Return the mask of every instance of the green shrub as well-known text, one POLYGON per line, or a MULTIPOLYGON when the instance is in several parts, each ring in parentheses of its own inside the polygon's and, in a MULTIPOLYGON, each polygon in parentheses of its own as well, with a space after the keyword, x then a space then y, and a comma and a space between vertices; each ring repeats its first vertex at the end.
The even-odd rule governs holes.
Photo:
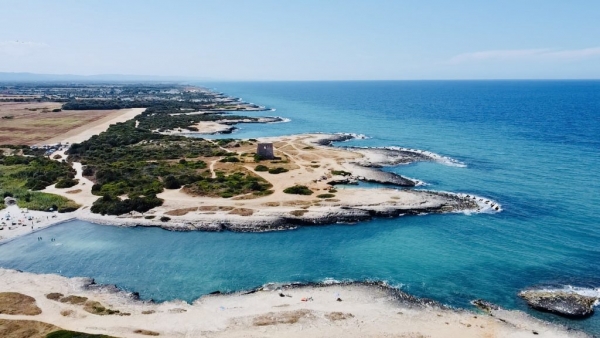
POLYGON ((60 331, 55 331, 47 334, 45 338, 117 338, 115 337, 99 334, 91 334, 80 332, 64 330, 58 330, 60 331))
POLYGON ((161 216, 160 219, 161 222, 167 222, 171 220, 171 218, 166 216, 161 216))
POLYGON ((316 196, 316 197, 324 199, 327 198, 331 198, 335 197, 335 195, 330 193, 324 193, 326 194, 321 194, 316 196))
POLYGON ((280 167, 276 167, 278 168, 272 168, 267 171, 271 174, 276 174, 288 172, 290 170, 280 167))
POLYGON ((69 178, 65 178, 58 181, 55 186, 57 188, 69 188, 74 186, 78 184, 79 182, 79 180, 69 178))
POLYGON ((266 166, 262 165, 258 165, 255 167, 255 171, 262 172, 268 171, 270 169, 266 166))
POLYGON ((79 208, 77 207, 69 206, 65 206, 63 207, 58 207, 58 212, 60 213, 64 213, 76 211, 79 208))
POLYGON ((153 219, 156 217, 153 215, 148 215, 143 217, 146 219, 153 219))
POLYGON ((346 176, 350 176, 351 174, 351 173, 346 171, 340 170, 333 170, 330 172, 334 175, 346 176))
POLYGON ((229 157, 226 157, 220 160, 219 162, 240 162, 240 161, 237 157, 231 156, 227 156, 229 157))
POLYGON ((283 190, 285 191, 282 192, 289 194, 306 195, 310 195, 314 192, 307 187, 302 185, 294 185, 296 186, 289 187, 283 190))

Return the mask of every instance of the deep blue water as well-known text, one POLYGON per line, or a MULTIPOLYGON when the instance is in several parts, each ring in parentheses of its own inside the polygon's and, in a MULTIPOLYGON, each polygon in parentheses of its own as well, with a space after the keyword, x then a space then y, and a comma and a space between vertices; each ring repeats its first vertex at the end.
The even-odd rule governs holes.
MULTIPOLYGON (((388 169, 427 182, 430 189, 472 193, 498 200, 505 210, 500 214, 448 215, 430 215, 377 220, 350 226, 305 227, 294 231, 257 234, 219 233, 178 233, 155 229, 121 228, 76 222, 60 225, 0 246, 0 266, 28 271, 92 277, 101 283, 111 283, 156 300, 179 298, 190 301, 203 294, 216 290, 228 291, 251 288, 268 282, 319 281, 328 278, 343 280, 383 279, 415 295, 429 297, 453 306, 470 307, 469 300, 482 298, 512 309, 529 310, 516 295, 520 289, 539 284, 573 285, 596 288, 600 286, 600 81, 411 81, 405 82, 306 82, 214 83, 205 85, 254 103, 276 108, 275 112, 251 113, 255 115, 277 115, 292 119, 289 123, 261 125, 244 124, 233 136, 243 138, 311 132, 350 132, 368 135, 370 139, 351 141, 343 145, 380 146, 402 146, 432 151, 465 162, 466 168, 424 163, 388 169), (53 236, 58 242, 46 241, 53 236)), ((600 335, 600 315, 581 321, 571 321, 530 311, 536 316, 600 335)))

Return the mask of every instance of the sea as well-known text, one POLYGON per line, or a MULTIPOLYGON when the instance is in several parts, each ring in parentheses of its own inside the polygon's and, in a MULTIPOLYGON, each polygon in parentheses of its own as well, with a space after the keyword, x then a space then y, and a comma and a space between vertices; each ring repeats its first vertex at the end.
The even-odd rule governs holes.
POLYGON ((438 214, 381 219, 349 225, 309 226, 287 231, 265 233, 201 232, 172 232, 155 228, 123 228, 76 221, 58 225, 0 246, 0 266, 29 272, 91 277, 99 283, 114 284, 125 290, 139 292, 141 298, 162 301, 178 299, 190 302, 209 292, 248 290, 267 283, 380 280, 416 296, 430 298, 452 307, 473 309, 469 301, 481 298, 509 309, 522 310, 534 316, 600 336, 600 314, 584 320, 571 320, 530 310, 517 293, 526 288, 564 288, 600 296, 600 81, 350 81, 346 82, 243 82, 201 83, 197 84, 272 109, 268 111, 247 113, 253 116, 281 116, 288 122, 267 124, 241 124, 233 134, 216 137, 252 138, 307 133, 351 133, 364 136, 335 146, 385 147, 394 146, 426 150, 451 158, 461 164, 424 162, 385 168, 390 171, 423 181, 427 184, 416 188, 476 194, 501 203, 503 212, 438 214))

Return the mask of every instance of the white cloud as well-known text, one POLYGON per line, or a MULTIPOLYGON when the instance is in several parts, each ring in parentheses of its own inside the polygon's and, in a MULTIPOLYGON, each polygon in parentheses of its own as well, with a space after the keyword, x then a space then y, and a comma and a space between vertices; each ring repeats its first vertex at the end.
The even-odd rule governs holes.
POLYGON ((446 62, 448 64, 457 64, 487 61, 532 61, 555 60, 577 60, 595 57, 600 57, 600 47, 571 50, 536 49, 504 50, 499 50, 483 51, 471 53, 466 53, 455 56, 446 62))

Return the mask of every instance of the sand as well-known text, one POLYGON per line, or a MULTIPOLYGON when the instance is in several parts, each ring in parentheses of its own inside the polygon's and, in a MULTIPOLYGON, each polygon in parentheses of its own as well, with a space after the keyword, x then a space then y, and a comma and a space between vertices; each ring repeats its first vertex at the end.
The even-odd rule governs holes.
POLYGON ((176 301, 154 304, 134 300, 123 293, 111 293, 106 291, 85 289, 88 279, 62 277, 57 275, 40 275, 0 269, 0 292, 18 292, 35 298, 43 313, 33 316, 11 315, 0 315, 0 319, 25 319, 46 322, 66 329, 122 337, 139 337, 134 330, 146 330, 159 333, 161 337, 376 337, 532 337, 535 330, 540 337, 586 337, 581 333, 575 332, 534 319, 521 312, 500 310, 493 312, 494 316, 466 311, 445 310, 438 307, 402 303, 393 299, 387 291, 372 286, 354 285, 309 286, 285 290, 261 291, 247 295, 239 294, 206 296, 199 299, 192 304, 176 301), (97 301, 105 307, 130 315, 96 315, 85 311, 83 305, 75 305, 47 299, 45 295, 53 292, 86 297, 91 301, 97 301), (310 297, 313 301, 301 301, 310 297), (280 297, 280 292, 287 296, 280 297))

